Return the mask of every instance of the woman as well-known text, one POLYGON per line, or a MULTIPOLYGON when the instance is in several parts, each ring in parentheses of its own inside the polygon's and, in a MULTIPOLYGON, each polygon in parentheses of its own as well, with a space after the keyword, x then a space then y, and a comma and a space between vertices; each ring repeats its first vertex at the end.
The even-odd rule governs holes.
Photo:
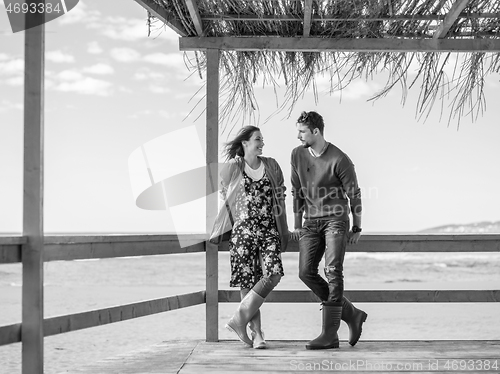
MULTIPOLYGON (((271 291, 276 287, 284 273, 280 253, 285 251, 288 241, 289 232, 286 220, 284 185, 283 175, 280 167, 274 159, 261 156, 264 143, 260 128, 253 126, 245 126, 238 133, 236 137, 225 145, 224 154, 229 162, 221 173, 222 194, 230 210, 233 222, 229 245, 231 268, 230 287, 239 287, 242 300, 233 316, 226 325, 229 330, 236 333, 241 341, 258 349, 267 348, 261 327, 261 315, 259 309, 271 291), (246 327, 248 323, 251 331, 252 340, 248 337, 246 327)), ((223 208, 219 213, 216 222, 224 219, 224 215, 230 214, 223 208)), ((222 225, 216 223, 214 229, 222 225)))

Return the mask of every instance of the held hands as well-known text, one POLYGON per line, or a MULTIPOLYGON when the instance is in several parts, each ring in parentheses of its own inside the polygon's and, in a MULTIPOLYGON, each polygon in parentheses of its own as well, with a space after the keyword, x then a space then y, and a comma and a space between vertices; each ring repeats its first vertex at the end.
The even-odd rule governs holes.
MULTIPOLYGON (((347 243, 350 244, 357 244, 361 236, 361 232, 354 233, 351 229, 351 231, 349 231, 348 236, 347 243)), ((289 238, 290 240, 299 241, 301 233, 303 229, 301 228, 297 228, 299 229, 296 229, 292 232, 289 231, 289 238)))
POLYGON ((299 241, 300 237, 300 234, 302 230, 301 228, 297 228, 299 229, 294 229, 294 231, 292 232, 289 231, 289 237, 290 239, 295 241, 299 241))

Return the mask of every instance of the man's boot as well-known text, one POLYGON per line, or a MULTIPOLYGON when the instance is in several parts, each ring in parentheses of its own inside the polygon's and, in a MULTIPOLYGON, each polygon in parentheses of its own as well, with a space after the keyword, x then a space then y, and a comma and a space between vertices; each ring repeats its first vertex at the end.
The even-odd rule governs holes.
POLYGON ((252 318, 263 303, 265 299, 263 298, 254 291, 250 290, 240 303, 235 313, 225 326, 229 330, 236 333, 239 339, 244 343, 250 346, 254 345, 253 344, 249 337, 248 338, 246 327, 248 323, 252 318))
POLYGON ((349 343, 352 347, 357 343, 361 335, 362 331, 362 324, 366 321, 367 317, 367 313, 361 310, 356 308, 347 298, 343 297, 342 302, 342 320, 346 322, 349 328, 349 343))
POLYGON ((322 316, 322 332, 317 338, 311 341, 306 344, 306 349, 314 350, 315 349, 320 349, 339 348, 339 341, 337 332, 340 324, 342 313, 342 302, 328 303, 323 303, 322 316))
POLYGON ((263 349, 267 348, 266 342, 264 336, 261 326, 261 315, 260 310, 258 310, 248 324, 251 331, 253 346, 254 349, 263 349))

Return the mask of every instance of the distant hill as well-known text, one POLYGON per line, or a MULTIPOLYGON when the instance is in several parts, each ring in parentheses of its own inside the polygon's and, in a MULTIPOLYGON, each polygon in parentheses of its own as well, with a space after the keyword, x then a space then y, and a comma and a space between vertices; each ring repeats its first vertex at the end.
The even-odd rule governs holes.
POLYGON ((467 224, 453 224, 440 226, 426 229, 419 231, 421 233, 500 233, 500 221, 490 222, 492 221, 486 221, 482 222, 478 222, 467 224))

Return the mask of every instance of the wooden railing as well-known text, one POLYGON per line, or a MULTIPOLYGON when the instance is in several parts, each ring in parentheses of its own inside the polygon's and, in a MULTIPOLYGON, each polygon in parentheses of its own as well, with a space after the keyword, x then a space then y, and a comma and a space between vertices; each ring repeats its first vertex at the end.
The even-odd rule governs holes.
MULTIPOLYGON (((218 290, 218 265, 217 256, 207 256, 206 290, 124 305, 43 319, 43 323, 40 327, 44 337, 107 324, 206 303, 209 296, 217 300, 216 308, 211 308, 207 305, 207 321, 218 321, 218 302, 240 302, 239 291, 218 290)), ((181 248, 177 235, 110 235, 108 236, 45 236, 44 242, 43 262, 138 256, 161 255, 180 253, 204 252, 211 245, 200 241, 204 238, 199 235, 183 236, 183 244, 189 239, 193 244, 187 247, 181 248)), ((484 235, 364 235, 357 245, 349 248, 350 252, 500 252, 500 235, 486 234, 484 235)), ((500 290, 345 290, 346 296, 356 302, 500 302, 500 290)), ((0 264, 22 262, 22 252, 27 240, 23 237, 0 237, 0 264)), ((309 291, 285 290, 274 290, 268 298, 268 302, 318 302, 317 298, 309 291)), ((22 323, 0 326, 0 346, 22 341, 22 323)), ((207 341, 218 341, 218 322, 207 327, 207 341)), ((298 247, 296 242, 291 242, 288 252, 298 252, 298 247)), ((227 243, 223 243, 217 250, 227 252, 227 243)))

